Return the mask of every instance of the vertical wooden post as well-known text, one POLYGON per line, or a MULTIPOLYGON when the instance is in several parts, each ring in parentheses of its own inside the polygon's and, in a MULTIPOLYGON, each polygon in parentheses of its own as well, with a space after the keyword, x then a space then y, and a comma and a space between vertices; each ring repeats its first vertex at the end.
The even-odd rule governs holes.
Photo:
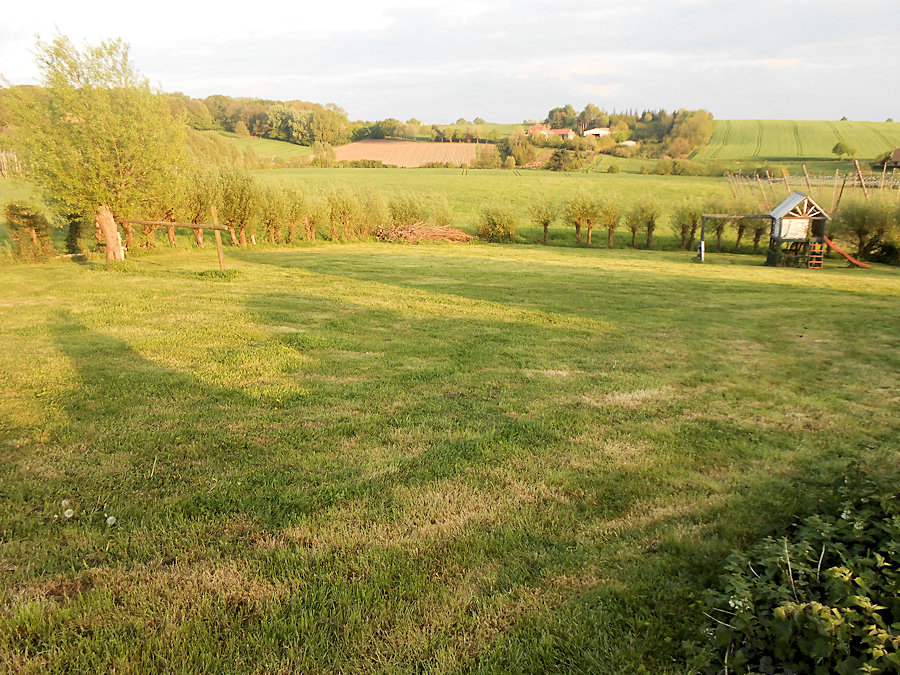
POLYGON ((705 262, 705 233, 707 218, 706 216, 702 216, 701 221, 701 231, 700 240, 698 248, 698 254, 700 262, 705 262))
POLYGON ((860 165, 858 160, 854 160, 857 172, 858 177, 864 194, 867 201, 870 198, 868 192, 863 175, 861 171, 860 165))
POLYGON ((728 180, 731 190, 733 194, 734 198, 738 198, 738 194, 735 186, 732 174, 730 172, 726 172, 726 176, 728 180))
POLYGON ((802 166, 804 171, 808 191, 808 195, 813 198, 813 193, 812 191, 810 178, 805 162, 802 166))
POLYGON ((879 189, 882 190, 884 189, 886 176, 887 161, 884 162, 881 180, 879 189))
POLYGON ((838 194, 836 202, 832 211, 832 218, 839 207, 839 206, 843 193, 849 174, 844 176, 844 180, 841 186, 839 194, 838 194))
POLYGON ((832 215, 836 207, 838 190, 839 176, 839 169, 836 169, 835 174, 833 192, 831 206, 832 215))
POLYGON ((782 175, 787 194, 787 196, 790 196, 791 192, 788 175, 786 169, 782 167, 782 175))
POLYGON ((216 228, 214 232, 220 269, 220 271, 225 271, 224 260, 224 255, 221 236, 221 232, 218 228, 217 210, 215 205, 211 205, 211 211, 212 223, 216 228))
POLYGON ((763 199, 767 210, 771 210, 771 205, 770 207, 768 196, 766 195, 760 175, 757 172, 756 176, 758 185, 763 196, 763 199))

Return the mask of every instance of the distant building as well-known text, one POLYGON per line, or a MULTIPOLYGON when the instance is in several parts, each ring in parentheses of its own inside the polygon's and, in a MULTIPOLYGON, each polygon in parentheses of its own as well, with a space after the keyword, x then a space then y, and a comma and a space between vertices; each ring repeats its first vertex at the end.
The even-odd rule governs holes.
POLYGON ((893 152, 891 157, 887 160, 886 167, 887 169, 891 169, 900 168, 900 148, 896 148, 893 152))
POLYGON ((604 137, 610 135, 610 127, 599 127, 597 128, 593 128, 585 131, 583 135, 585 136, 589 136, 604 137))
POLYGON ((559 136, 571 140, 575 138, 576 135, 573 129, 553 129, 543 124, 535 124, 528 127, 527 135, 532 136, 542 135, 547 136, 559 136))
POLYGON ((576 136, 574 130, 570 129, 548 129, 549 133, 553 135, 559 136, 565 138, 569 140, 573 140, 576 136))

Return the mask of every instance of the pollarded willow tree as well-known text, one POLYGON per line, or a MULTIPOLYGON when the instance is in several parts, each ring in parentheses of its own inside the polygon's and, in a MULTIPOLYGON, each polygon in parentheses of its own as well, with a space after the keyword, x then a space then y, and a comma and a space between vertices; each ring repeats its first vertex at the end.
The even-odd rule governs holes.
MULTIPOLYGON (((183 160, 185 124, 173 116, 166 99, 137 72, 129 58, 129 46, 117 38, 79 50, 67 37, 58 35, 50 43, 37 40, 35 53, 44 95, 28 99, 21 97, 13 104, 15 116, 14 139, 32 178, 43 190, 50 206, 62 213, 90 216, 106 212, 120 218, 144 212, 163 195, 169 178, 183 160)), ((107 259, 121 259, 115 228, 111 218, 97 218, 107 238, 107 259)))

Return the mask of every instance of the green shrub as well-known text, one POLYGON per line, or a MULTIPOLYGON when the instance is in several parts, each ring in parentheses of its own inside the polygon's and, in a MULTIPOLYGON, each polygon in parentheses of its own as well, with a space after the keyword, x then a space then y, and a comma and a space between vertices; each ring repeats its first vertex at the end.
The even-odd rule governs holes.
POLYGON ((838 499, 821 514, 809 516, 799 521, 786 537, 768 537, 746 553, 733 555, 727 562, 722 590, 709 592, 709 617, 715 621, 708 649, 710 672, 726 666, 732 672, 849 673, 900 672, 900 496, 894 488, 880 489, 867 481, 847 478, 835 491, 838 499))
POLYGON ((620 167, 616 164, 610 164, 607 169, 607 172, 611 174, 616 174, 620 172, 620 167))
POLYGON ((7 206, 5 211, 7 224, 13 244, 14 255, 21 258, 32 259, 39 259, 49 255, 54 251, 49 236, 50 224, 39 208, 31 204, 23 202, 10 202, 7 206))
POLYGON ((396 226, 405 226, 424 221, 426 216, 426 209, 423 200, 416 195, 412 194, 405 194, 407 195, 393 196, 389 199, 388 207, 391 223, 396 226))
POLYGON ((476 228, 476 233, 481 239, 491 242, 513 242, 518 226, 518 216, 514 208, 508 204, 489 204, 481 207, 476 228))

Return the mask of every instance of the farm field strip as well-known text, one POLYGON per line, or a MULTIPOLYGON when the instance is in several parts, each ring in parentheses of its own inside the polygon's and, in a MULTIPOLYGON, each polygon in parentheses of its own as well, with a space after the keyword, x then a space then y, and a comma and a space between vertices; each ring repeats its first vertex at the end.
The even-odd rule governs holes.
POLYGON ((414 168, 430 163, 468 164, 474 161, 481 145, 470 143, 438 143, 407 141, 377 140, 364 140, 335 148, 337 160, 373 160, 405 168, 414 168))
POLYGON ((833 159, 832 149, 837 142, 843 140, 859 150, 859 157, 872 158, 893 147, 900 147, 900 124, 883 122, 759 120, 717 120, 710 142, 696 154, 698 159, 723 160, 780 160, 833 159))

